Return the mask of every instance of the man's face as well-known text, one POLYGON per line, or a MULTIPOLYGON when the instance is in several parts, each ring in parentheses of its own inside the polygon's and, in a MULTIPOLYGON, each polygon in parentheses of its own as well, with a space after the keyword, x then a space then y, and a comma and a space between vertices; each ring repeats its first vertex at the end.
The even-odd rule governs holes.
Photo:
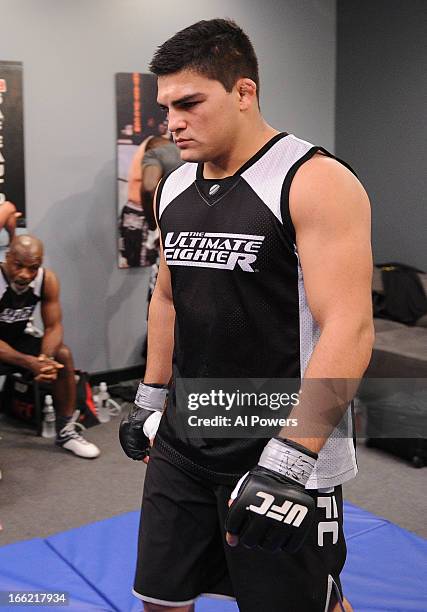
POLYGON ((168 126, 179 149, 183 160, 192 162, 213 161, 227 154, 233 143, 238 124, 239 112, 238 94, 235 89, 228 93, 219 81, 213 80, 192 71, 185 70, 172 74, 158 77, 158 102, 168 113, 168 126))
POLYGON ((27 291, 31 282, 34 280, 42 263, 42 256, 38 253, 33 253, 17 249, 13 252, 6 253, 6 271, 10 284, 15 292, 21 294, 27 291))

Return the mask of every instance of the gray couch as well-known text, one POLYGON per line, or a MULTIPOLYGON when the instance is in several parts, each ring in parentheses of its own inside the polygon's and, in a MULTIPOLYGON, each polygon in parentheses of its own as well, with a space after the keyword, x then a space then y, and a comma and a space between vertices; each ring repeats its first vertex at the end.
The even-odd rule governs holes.
MULTIPOLYGON (((423 315, 412 327, 394 321, 378 318, 374 319, 376 338, 371 361, 360 386, 358 394, 358 414, 356 418, 356 429, 360 437, 365 437, 366 445, 381 449, 410 460, 415 467, 421 467, 427 464, 427 436, 427 315, 423 315), (377 379, 390 379, 386 381, 377 379), (408 379, 404 381, 395 379, 408 379)), ((378 292, 382 292, 382 282, 380 269, 374 269, 373 289, 378 292)), ((427 274, 421 274, 420 279, 427 293, 427 274)))
MULTIPOLYGON (((427 314, 418 320, 415 326, 409 326, 393 321, 378 318, 374 319, 376 336, 373 354, 366 376, 376 378, 422 378, 427 377, 427 314)), ((381 271, 374 267, 373 290, 382 293, 381 271)), ((427 294, 427 274, 419 274, 420 279, 427 294)))

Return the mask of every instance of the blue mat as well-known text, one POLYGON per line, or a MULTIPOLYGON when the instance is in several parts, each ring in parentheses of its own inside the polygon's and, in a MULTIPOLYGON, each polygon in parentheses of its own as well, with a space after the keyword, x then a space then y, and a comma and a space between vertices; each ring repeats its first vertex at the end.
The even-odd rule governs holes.
MULTIPOLYGON (((0 547, 0 591, 19 590, 64 590, 70 594, 70 605, 63 609, 69 612, 80 611, 141 612, 141 603, 131 593, 135 564, 139 512, 133 512, 55 535, 44 540, 38 539, 0 547)), ((427 592, 425 574, 427 563, 427 541, 361 509, 345 503, 345 529, 348 547, 348 558, 342 577, 343 587, 356 612, 427 612, 427 592)), ((234 602, 200 597, 196 607, 198 612, 235 612, 239 609, 234 602)), ((28 606, 5 606, 1 610, 33 610, 28 606)), ((52 607, 36 606, 38 610, 52 611, 52 607)))
POLYGON ((426 579, 427 557, 427 541, 383 519, 378 518, 350 504, 345 504, 345 528, 348 550, 347 560, 342 575, 343 590, 356 611, 368 612, 398 612, 427 611, 427 594, 426 579))
MULTIPOLYGON (((111 611, 110 607, 103 596, 90 586, 85 578, 81 576, 69 562, 62 559, 52 550, 47 541, 39 539, 32 540, 9 545, 0 548, 0 591, 45 591, 68 592, 73 604, 65 608, 60 607, 56 610, 79 611, 111 611)), ((31 611, 43 609, 51 611, 55 609, 51 606, 1 606, 0 610, 20 610, 31 611)), ((71 530, 68 534, 73 538, 71 530)))

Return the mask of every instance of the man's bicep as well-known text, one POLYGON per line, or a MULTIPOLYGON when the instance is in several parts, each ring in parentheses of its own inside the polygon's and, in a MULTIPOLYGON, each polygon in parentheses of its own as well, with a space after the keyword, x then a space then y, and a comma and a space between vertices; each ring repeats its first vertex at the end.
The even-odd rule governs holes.
POLYGON ((62 315, 60 303, 60 293, 59 282, 55 275, 51 271, 47 270, 45 279, 43 296, 41 302, 41 312, 43 323, 45 327, 50 327, 59 323, 61 323, 62 315))
POLYGON ((311 244, 307 244, 303 237, 300 241, 298 249, 303 273, 305 289, 310 309, 315 319, 321 326, 335 318, 356 315, 371 316, 371 295, 372 261, 370 253, 369 244, 358 241, 356 237, 345 233, 340 238, 330 239, 326 244, 320 239, 312 239, 311 244))
POLYGON ((345 169, 334 167, 329 164, 327 168, 319 166, 302 178, 308 179, 310 174, 316 188, 304 188, 301 183, 297 187, 294 211, 297 247, 303 273, 305 289, 311 312, 321 327, 331 320, 353 316, 356 323, 356 315, 365 321, 371 317, 372 311, 371 299, 372 259, 370 240, 370 209, 368 197, 359 182, 345 169))

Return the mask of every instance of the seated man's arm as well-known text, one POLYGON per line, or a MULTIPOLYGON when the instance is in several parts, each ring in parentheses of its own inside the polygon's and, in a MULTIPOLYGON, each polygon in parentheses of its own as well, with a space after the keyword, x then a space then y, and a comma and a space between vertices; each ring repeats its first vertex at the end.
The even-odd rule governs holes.
POLYGON ((20 352, 16 350, 3 340, 0 340, 0 363, 7 365, 15 366, 27 369, 35 373, 40 367, 37 357, 20 352))
POLYGON ((44 288, 41 303, 41 314, 44 327, 44 336, 43 336, 41 353, 50 358, 54 358, 57 351, 63 340, 62 313, 59 299, 60 293, 59 282, 55 274, 50 270, 45 270, 44 288))
POLYGON ((4 341, 0 339, 0 363, 5 365, 16 366, 30 371, 34 376, 35 380, 43 382, 51 382, 57 378, 57 368, 63 366, 54 362, 48 362, 43 358, 37 357, 24 353, 18 351, 4 341), (57 367, 53 367, 55 363, 57 367))

